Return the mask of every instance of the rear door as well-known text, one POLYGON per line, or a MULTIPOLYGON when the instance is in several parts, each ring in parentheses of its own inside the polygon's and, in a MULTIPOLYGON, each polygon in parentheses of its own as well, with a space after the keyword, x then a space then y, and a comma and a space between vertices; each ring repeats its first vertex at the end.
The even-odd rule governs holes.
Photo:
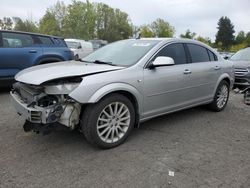
POLYGON ((42 50, 39 45, 35 41, 33 36, 28 34, 17 33, 11 32, 7 32, 3 31, 1 34, 2 44, 0 51, 0 76, 3 77, 12 77, 21 70, 28 67, 32 66, 37 57, 38 56, 42 54, 42 50))
MULTIPOLYGON (((40 41, 41 40, 43 48, 43 57, 48 58, 51 60, 55 59, 55 62, 60 61, 72 60, 74 58, 73 53, 68 47, 64 40, 62 38, 50 37, 43 36, 39 36, 40 41)), ((52 62, 54 61, 49 61, 52 62)))
POLYGON ((190 99, 194 102, 203 102, 211 99, 213 96, 214 89, 221 72, 221 68, 219 63, 215 54, 208 49, 203 46, 196 44, 190 43, 186 43, 187 51, 188 51, 190 55, 190 59, 191 63, 190 62, 189 68, 191 72, 190 76, 190 80, 192 84, 192 86, 190 89, 192 99, 190 99))

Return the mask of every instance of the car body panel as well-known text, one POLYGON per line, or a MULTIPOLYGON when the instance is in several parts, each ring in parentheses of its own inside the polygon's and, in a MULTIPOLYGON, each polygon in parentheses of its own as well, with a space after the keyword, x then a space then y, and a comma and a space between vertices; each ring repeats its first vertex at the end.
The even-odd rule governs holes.
POLYGON ((0 77, 9 76, 10 76, 14 77, 16 73, 17 73, 21 70, 26 68, 32 66, 32 62, 35 62, 37 57, 37 56, 41 56, 43 53, 43 51, 41 47, 37 46, 30 46, 32 47, 14 48, 0 48, 0 58, 1 56, 0 63, 0 77))
POLYGON ((80 85, 73 91, 68 95, 77 101, 81 103, 93 103, 98 102, 101 98, 110 93, 117 91, 125 91, 130 93, 137 99, 139 109, 142 113, 143 106, 142 108, 143 96, 143 82, 142 84, 143 76, 143 70, 139 71, 136 69, 131 67, 129 68, 123 68, 116 70, 108 72, 104 72, 100 74, 95 74, 84 77, 80 85), (126 79, 125 75, 129 72, 130 77, 126 79), (98 80, 98 82, 95 81, 98 80))
POLYGON ((82 76, 99 72, 111 71, 112 70, 122 69, 124 67, 118 67, 107 65, 101 65, 93 64, 81 63, 74 61, 68 62, 70 61, 64 61, 66 62, 62 62, 54 64, 46 64, 28 68, 21 72, 16 75, 15 78, 18 81, 35 85, 39 85, 47 81, 53 80, 56 79, 69 77, 82 76))

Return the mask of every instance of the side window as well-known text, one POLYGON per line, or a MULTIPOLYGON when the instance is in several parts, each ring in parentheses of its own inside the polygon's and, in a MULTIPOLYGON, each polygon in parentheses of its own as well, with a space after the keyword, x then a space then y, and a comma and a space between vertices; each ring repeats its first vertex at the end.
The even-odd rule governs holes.
POLYGON ((43 43, 41 44, 49 45, 53 45, 53 44, 52 40, 48 37, 40 36, 38 36, 39 40, 43 43))
POLYGON ((165 56, 173 58, 173 59, 176 65, 177 64, 183 64, 187 63, 187 60, 185 50, 183 44, 179 43, 175 43, 177 44, 171 44, 165 47, 157 54, 155 58, 159 56, 165 56))
POLYGON ((215 54, 209 50, 207 50, 210 58, 210 61, 217 61, 218 60, 215 54))
POLYGON ((187 44, 187 46, 189 50, 191 57, 192 63, 201 62, 205 62, 210 61, 208 53, 206 48, 203 47, 198 45, 192 44, 187 44))
POLYGON ((59 46, 63 47, 67 47, 67 45, 63 39, 57 38, 53 38, 55 44, 57 44, 59 46))
POLYGON ((27 34, 11 33, 7 32, 3 32, 2 34, 3 46, 5 48, 13 48, 26 47, 31 46, 35 43, 34 42, 31 36, 27 34))

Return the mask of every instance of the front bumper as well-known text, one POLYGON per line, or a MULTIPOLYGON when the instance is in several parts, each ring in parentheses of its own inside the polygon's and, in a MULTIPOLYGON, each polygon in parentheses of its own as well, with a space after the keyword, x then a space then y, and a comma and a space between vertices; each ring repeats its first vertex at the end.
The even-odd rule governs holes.
POLYGON ((234 86, 245 87, 249 87, 250 85, 250 78, 246 77, 240 77, 236 76, 235 79, 235 81, 234 86))
POLYGON ((11 91, 10 93, 11 97, 12 104, 13 104, 18 114, 22 116, 27 120, 30 122, 35 123, 41 123, 45 124, 46 122, 47 121, 42 118, 44 112, 42 110, 34 108, 35 107, 28 107, 28 103, 27 105, 24 101, 22 101, 21 97, 17 94, 15 92, 11 91))
POLYGON ((37 124, 45 125, 58 123, 65 126, 70 128, 73 129, 78 125, 79 121, 79 117, 81 110, 81 105, 75 102, 71 102, 63 103, 57 105, 53 105, 48 107, 41 107, 36 105, 32 106, 28 105, 25 101, 23 101, 19 94, 14 91, 11 91, 10 93, 12 100, 12 102, 18 114, 22 116, 28 121, 32 123, 37 124), (59 108, 56 107, 61 107, 59 108))

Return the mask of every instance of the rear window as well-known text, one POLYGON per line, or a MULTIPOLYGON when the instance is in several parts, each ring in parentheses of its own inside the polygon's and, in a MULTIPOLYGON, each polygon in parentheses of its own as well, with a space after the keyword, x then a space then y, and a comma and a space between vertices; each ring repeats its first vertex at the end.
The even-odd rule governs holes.
POLYGON ((187 44, 187 46, 189 50, 191 57, 192 63, 202 62, 206 62, 210 61, 209 55, 208 54, 207 49, 201 46, 193 44, 187 44))
POLYGON ((43 43, 41 44, 49 45, 53 45, 53 41, 48 37, 40 36, 38 36, 39 40, 43 43))
POLYGON ((217 58, 215 54, 209 50, 207 50, 209 55, 210 61, 217 61, 217 58))
POLYGON ((12 33, 7 32, 3 32, 2 34, 3 46, 5 48, 12 48, 27 47, 32 46, 34 43, 32 36, 28 35, 29 34, 12 33))
POLYGON ((65 43, 64 39, 57 38, 53 38, 54 43, 59 46, 63 47, 67 47, 66 43, 65 43))

